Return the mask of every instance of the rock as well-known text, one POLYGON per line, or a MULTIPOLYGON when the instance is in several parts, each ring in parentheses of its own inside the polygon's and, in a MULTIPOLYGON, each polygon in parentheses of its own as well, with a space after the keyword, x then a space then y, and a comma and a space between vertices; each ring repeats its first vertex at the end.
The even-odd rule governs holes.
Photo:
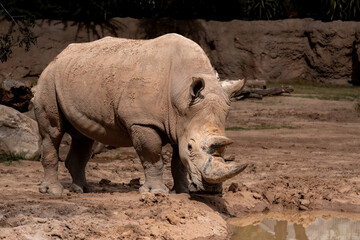
POLYGON ((305 206, 309 206, 310 205, 310 201, 307 199, 300 199, 300 204, 305 206))
POLYGON ((172 225, 176 225, 180 223, 180 218, 173 213, 174 212, 168 211, 166 211, 161 214, 161 219, 164 221, 166 221, 172 225))
POLYGON ((347 185, 343 186, 343 187, 339 189, 339 191, 341 194, 345 194, 349 193, 352 189, 353 188, 349 185, 347 185))
POLYGON ((167 203, 169 202, 169 198, 168 194, 160 193, 143 193, 141 196, 140 201, 147 205, 152 206, 163 203, 167 203))
POLYGON ((9 154, 9 153, 22 155, 23 154, 25 158, 38 158, 40 155, 40 151, 41 141, 36 121, 28 117, 14 109, 0 104, 0 154, 9 154))
POLYGON ((2 82, 0 86, 0 104, 1 104, 14 108, 20 112, 24 112, 28 111, 29 105, 33 96, 31 89, 31 88, 19 80, 7 79, 3 81, 2 82))
POLYGON ((254 199, 258 199, 256 200, 262 199, 262 196, 259 194, 255 192, 253 193, 252 194, 254 199))
POLYGON ((303 205, 299 205, 299 210, 305 211, 309 210, 308 207, 307 207, 303 205))
POLYGON ((168 215, 166 216, 168 221, 169 221, 169 223, 173 225, 177 225, 179 222, 179 218, 173 214, 172 213, 168 213, 170 214, 166 214, 168 215))
POLYGON ((310 19, 288 19, 276 21, 241 21, 235 20, 228 23, 214 22, 205 26, 206 38, 215 41, 216 51, 208 51, 209 57, 222 78, 233 76, 239 78, 246 77, 250 79, 265 79, 271 81, 280 81, 296 79, 304 79, 325 82, 332 82, 345 83, 352 78, 353 67, 352 62, 353 49, 359 47, 357 34, 360 28, 360 23, 336 21, 327 23, 310 19), (353 47, 354 40, 357 44, 353 47))
POLYGON ((264 195, 271 205, 274 201, 275 201, 276 197, 274 192, 270 190, 266 192, 265 191, 264 195))
MULTIPOLYGON (((153 38, 171 32, 176 32, 195 41, 204 49, 221 78, 237 79, 245 77, 249 79, 264 79, 268 81, 286 81, 294 79, 302 79, 325 82, 345 83, 349 80, 359 83, 360 64, 359 60, 360 48, 360 22, 346 21, 323 22, 310 19, 291 19, 272 21, 247 21, 235 20, 228 22, 197 20, 149 19, 116 18, 109 20, 109 24, 128 27, 115 28, 112 32, 105 28, 98 32, 100 36, 96 34, 89 34, 85 28, 79 30, 78 24, 69 21, 66 25, 54 21, 47 24, 41 24, 42 20, 38 20, 34 32, 38 37, 37 42, 38 47, 30 48, 29 52, 24 54, 22 48, 13 47, 13 57, 0 65, 0 80, 10 78, 26 81, 33 76, 37 77, 41 72, 69 43, 93 41, 100 37, 114 35, 121 37, 136 39, 153 38)), ((7 29, 11 22, 1 21, 0 29, 7 29)))

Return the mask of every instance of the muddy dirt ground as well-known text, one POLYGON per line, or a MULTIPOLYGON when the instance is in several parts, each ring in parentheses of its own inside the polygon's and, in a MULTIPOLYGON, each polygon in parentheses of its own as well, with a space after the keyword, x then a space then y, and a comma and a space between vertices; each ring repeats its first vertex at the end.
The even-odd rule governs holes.
MULTIPOLYGON (((226 218, 234 216, 240 217, 248 213, 287 209, 306 211, 313 210, 330 210, 360 213, 360 113, 355 102, 311 99, 292 95, 234 102, 227 121, 227 136, 234 140, 234 144, 228 147, 226 155, 234 157, 236 161, 249 163, 248 168, 240 175, 224 183, 224 195, 174 194, 139 194, 137 190, 144 179, 142 168, 139 159, 132 148, 112 149, 94 156, 90 161, 87 168, 87 177, 92 189, 92 193, 82 194, 71 193, 67 190, 71 182, 70 176, 62 161, 59 168, 61 182, 65 188, 62 197, 56 198, 38 193, 38 184, 42 179, 42 168, 40 163, 26 160, 0 164, 0 239, 227 239, 231 233, 231 229, 226 222, 226 218)), ((172 186, 169 159, 171 155, 171 148, 166 147, 163 152, 166 165, 164 178, 167 185, 172 186)))

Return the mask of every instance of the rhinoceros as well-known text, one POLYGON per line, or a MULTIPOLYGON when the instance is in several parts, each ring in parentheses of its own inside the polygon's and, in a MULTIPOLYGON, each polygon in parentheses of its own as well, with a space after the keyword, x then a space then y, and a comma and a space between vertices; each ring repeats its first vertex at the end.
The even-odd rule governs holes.
POLYGON ((88 43, 71 44, 56 57, 41 74, 38 83, 38 89, 34 98, 34 108, 42 141, 41 163, 44 169, 44 176, 39 188, 40 193, 62 194, 63 188, 58 179, 58 148, 64 133, 69 133, 73 139, 65 164, 72 177, 70 191, 81 192, 88 191, 85 174, 85 167, 91 155, 91 148, 94 141, 117 147, 126 147, 133 146, 138 154, 145 172, 145 183, 140 187, 139 192, 169 192, 163 181, 163 161, 161 155, 162 145, 171 144, 173 148, 171 167, 174 183, 174 189, 177 193, 189 192, 189 188, 195 191, 219 191, 222 183, 245 169, 246 164, 226 163, 223 158, 223 153, 226 146, 233 142, 225 136, 224 123, 230 107, 229 96, 243 87, 244 81, 228 86, 221 87, 215 71, 205 53, 198 44, 178 34, 167 34, 151 40, 136 40, 108 37, 88 43))

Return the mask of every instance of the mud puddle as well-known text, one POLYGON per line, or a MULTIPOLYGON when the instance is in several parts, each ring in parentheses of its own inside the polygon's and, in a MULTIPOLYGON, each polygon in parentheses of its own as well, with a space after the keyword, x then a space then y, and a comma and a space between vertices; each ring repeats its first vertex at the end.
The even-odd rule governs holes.
POLYGON ((336 240, 356 240, 360 239, 360 214, 345 213, 339 212, 320 212, 286 212, 262 214, 253 214, 238 218, 229 219, 228 221, 232 228, 233 233, 231 239, 234 240, 260 240, 336 240))

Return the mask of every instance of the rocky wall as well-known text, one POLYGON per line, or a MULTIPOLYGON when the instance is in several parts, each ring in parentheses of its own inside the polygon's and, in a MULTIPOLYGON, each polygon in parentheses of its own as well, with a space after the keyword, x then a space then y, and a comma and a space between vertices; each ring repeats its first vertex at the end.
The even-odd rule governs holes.
MULTIPOLYGON (((210 58, 221 78, 240 78, 244 77, 262 79, 270 81, 289 81, 297 79, 303 79, 320 82, 345 83, 349 81, 359 79, 360 29, 360 22, 346 22, 338 21, 326 23, 309 19, 293 19, 273 21, 245 21, 235 20, 228 22, 197 20, 188 21, 164 19, 145 19, 115 18, 102 25, 94 24, 86 25, 69 22, 38 20, 34 31, 38 38, 38 43, 27 52, 22 49, 13 48, 13 55, 6 63, 0 63, 0 81, 7 79, 21 80, 30 83, 35 82, 48 63, 70 43, 75 42, 85 42, 95 40, 104 36, 113 36, 138 39, 155 37, 170 32, 176 32, 194 40, 201 45, 210 58)), ((0 32, 6 32, 9 24, 3 21, 0 25, 0 32)))

